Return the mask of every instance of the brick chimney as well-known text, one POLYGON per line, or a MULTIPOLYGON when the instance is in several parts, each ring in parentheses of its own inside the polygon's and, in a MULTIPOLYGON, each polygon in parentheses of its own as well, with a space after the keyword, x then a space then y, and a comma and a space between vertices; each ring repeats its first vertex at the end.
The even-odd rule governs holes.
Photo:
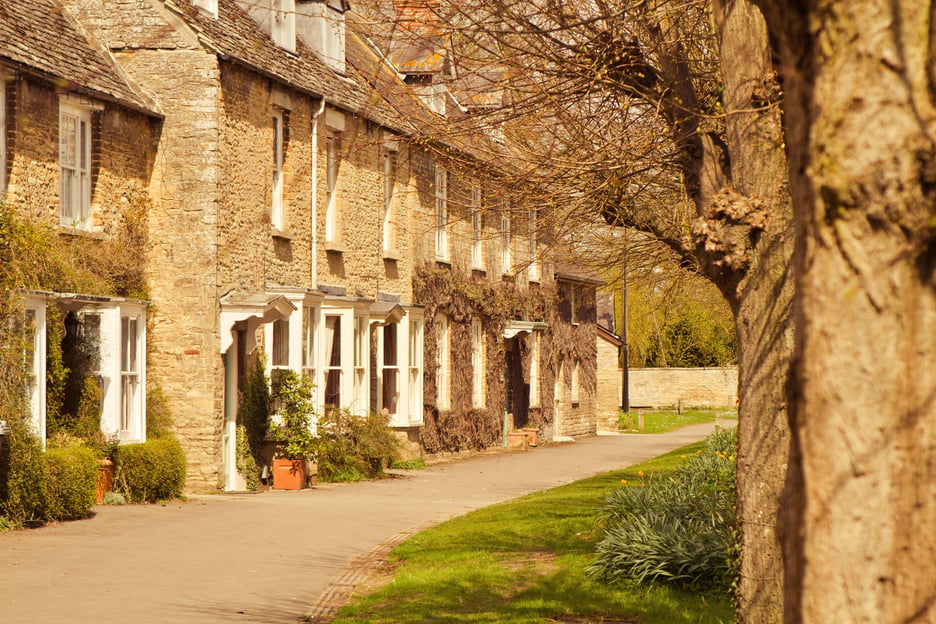
POLYGON ((440 22, 440 0, 393 0, 397 15, 397 19, 400 25, 409 28, 424 26, 437 26, 440 22))

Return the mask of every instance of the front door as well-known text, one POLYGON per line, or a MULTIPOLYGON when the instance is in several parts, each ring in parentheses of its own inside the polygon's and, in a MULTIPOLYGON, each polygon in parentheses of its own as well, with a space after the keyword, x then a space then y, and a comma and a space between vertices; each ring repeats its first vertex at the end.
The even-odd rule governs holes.
POLYGON ((506 360, 505 383, 505 391, 506 411, 512 420, 509 424, 515 429, 527 426, 529 415, 529 385, 524 381, 521 345, 521 340, 518 336, 505 341, 506 360))

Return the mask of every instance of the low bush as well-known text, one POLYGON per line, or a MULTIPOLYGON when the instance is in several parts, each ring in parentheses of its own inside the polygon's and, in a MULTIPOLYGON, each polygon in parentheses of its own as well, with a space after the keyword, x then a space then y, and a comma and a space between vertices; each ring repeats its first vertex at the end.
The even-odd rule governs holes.
POLYGON ((63 448, 54 448, 47 451, 45 457, 49 476, 47 492, 48 496, 46 515, 48 519, 61 521, 79 519, 88 515, 96 500, 96 487, 98 471, 98 461, 94 451, 86 446, 74 445, 63 448))
POLYGON ((730 592, 736 577, 737 534, 735 524, 736 429, 718 431, 707 440, 701 450, 679 466, 674 474, 641 476, 641 481, 616 490, 609 495, 603 508, 604 536, 597 545, 598 559, 589 569, 590 573, 608 581, 629 579, 639 582, 668 582, 696 589, 713 589, 730 592))
POLYGON ((48 472, 40 440, 32 432, 28 424, 19 419, 12 419, 8 421, 10 429, 9 435, 4 436, 2 452, 0 456, 0 512, 13 526, 19 526, 43 522, 46 518, 48 495, 48 472))
POLYGON ((181 446, 176 439, 158 439, 139 444, 133 444, 119 447, 117 458, 117 480, 118 488, 130 502, 155 502, 181 497, 184 487, 186 472, 186 459, 181 446))
POLYGON ((376 478, 382 475, 385 466, 390 465, 399 457, 399 443, 388 423, 390 417, 379 414, 371 414, 367 416, 356 416, 345 410, 327 409, 325 414, 318 419, 315 455, 319 479, 326 481, 356 481, 376 478))

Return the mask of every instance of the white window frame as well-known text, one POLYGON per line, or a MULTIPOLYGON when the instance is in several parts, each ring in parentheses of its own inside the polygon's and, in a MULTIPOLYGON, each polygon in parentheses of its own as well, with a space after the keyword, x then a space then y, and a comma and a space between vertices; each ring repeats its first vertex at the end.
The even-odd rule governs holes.
POLYGON ((289 51, 294 52, 296 48, 296 26, 295 17, 296 13, 295 4, 295 0, 272 0, 271 31, 271 37, 277 45, 289 51))
POLYGON ((369 341, 368 321, 366 317, 355 314, 353 322, 353 401, 351 410, 353 414, 362 415, 366 414, 369 404, 369 379, 368 375, 369 341))
POLYGON ((538 214, 536 209, 531 208, 528 212, 528 250, 529 256, 528 275, 529 281, 539 281, 540 277, 540 269, 537 254, 537 240, 538 214))
POLYGON ((323 355, 322 363, 323 375, 322 386, 323 390, 322 395, 323 405, 329 405, 336 408, 343 407, 341 403, 345 392, 344 383, 344 374, 343 365, 346 360, 342 321, 346 315, 329 310, 323 314, 323 338, 322 343, 323 355), (329 376, 337 372, 337 385, 334 389, 337 393, 338 400, 334 402, 329 402, 328 384, 329 376), (329 322, 334 319, 333 327, 329 328, 329 322), (333 360, 337 354, 337 363, 333 362, 333 360), (329 335, 332 339, 329 345, 329 335))
POLYGON ((326 211, 325 238, 327 242, 334 242, 338 241, 337 189, 341 160, 340 156, 341 144, 341 133, 328 132, 326 136, 326 211))
POLYGON ((310 306, 304 306, 302 309, 302 359, 301 363, 302 371, 302 376, 312 381, 313 404, 317 405, 317 391, 318 387, 316 374, 318 369, 317 346, 317 339, 318 335, 317 328, 317 308, 310 306))
POLYGON ((471 259, 472 267, 476 269, 484 269, 483 238, 483 218, 481 206, 481 187, 476 181, 471 187, 470 207, 471 213, 471 259))
POLYGON ((385 148, 382 157, 383 189, 383 205, 382 247, 385 252, 396 250, 396 220, 394 212, 394 200, 398 162, 397 151, 385 148))
POLYGON ((387 323, 379 328, 378 335, 379 347, 377 351, 379 359, 377 363, 379 371, 379 408, 386 411, 393 422, 397 420, 401 407, 400 403, 401 393, 401 339, 403 335, 402 328, 399 323, 387 323), (389 334, 393 334, 393 341, 387 339, 389 334))
POLYGON ((410 318, 408 330, 408 347, 407 351, 408 377, 407 391, 408 395, 408 419, 410 424, 422 423, 423 419, 423 336, 424 325, 422 318, 410 318))
POLYGON ((435 325, 436 335, 436 372, 437 408, 441 411, 451 409, 450 384, 450 326, 448 316, 440 312, 436 317, 435 325))
POLYGON ((134 426, 138 419, 136 415, 139 409, 140 382, 141 357, 139 339, 140 328, 139 323, 140 319, 134 315, 121 315, 121 409, 119 423, 121 434, 133 432, 134 426))
POLYGON ((59 111, 59 162, 60 184, 60 222, 62 226, 91 231, 92 226, 91 195, 90 180, 91 176, 92 140, 91 110, 60 100, 59 111))
POLYGON ((27 330, 33 333, 26 338, 31 338, 31 357, 26 358, 29 378, 27 382, 28 397, 30 408, 30 424, 35 434, 41 440, 44 447, 46 436, 46 372, 47 368, 46 351, 47 332, 46 315, 47 304, 45 299, 41 297, 26 297, 27 330))
POLYGON ((283 200, 284 174, 283 170, 284 164, 284 116, 281 110, 274 109, 272 114, 273 134, 273 170, 272 189, 271 212, 270 216, 272 228, 277 231, 284 231, 284 211, 283 200))
POLYGON ((448 181, 448 172, 438 162, 435 167, 433 188, 434 192, 435 236, 435 255, 437 260, 449 261, 448 227, 447 193, 448 181))
POLYGON ((529 395, 529 407, 540 407, 540 382, 539 378, 540 368, 540 332, 535 331, 530 333, 530 356, 529 379, 530 388, 529 395))
POLYGON ((511 273, 513 266, 513 261, 511 247, 511 221, 510 206, 508 202, 502 207, 500 230, 502 246, 502 272, 505 274, 511 273))
POLYGON ((473 318, 471 322, 472 350, 472 404, 473 408, 478 409, 484 408, 486 402, 485 398, 486 356, 486 344, 484 332, 483 323, 480 318, 473 318))

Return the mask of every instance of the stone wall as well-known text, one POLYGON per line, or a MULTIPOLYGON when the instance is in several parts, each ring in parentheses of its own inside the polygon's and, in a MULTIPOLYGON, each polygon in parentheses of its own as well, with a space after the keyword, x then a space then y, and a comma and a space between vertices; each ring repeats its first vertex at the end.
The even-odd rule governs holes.
POLYGON ((629 397, 631 407, 665 407, 676 406, 680 400, 687 406, 735 407, 738 394, 738 371, 736 367, 723 368, 646 368, 629 370, 629 397))
POLYGON ((618 432, 618 413, 620 409, 622 394, 622 369, 619 363, 619 346, 603 338, 599 335, 597 342, 597 361, 596 418, 598 432, 618 432))

